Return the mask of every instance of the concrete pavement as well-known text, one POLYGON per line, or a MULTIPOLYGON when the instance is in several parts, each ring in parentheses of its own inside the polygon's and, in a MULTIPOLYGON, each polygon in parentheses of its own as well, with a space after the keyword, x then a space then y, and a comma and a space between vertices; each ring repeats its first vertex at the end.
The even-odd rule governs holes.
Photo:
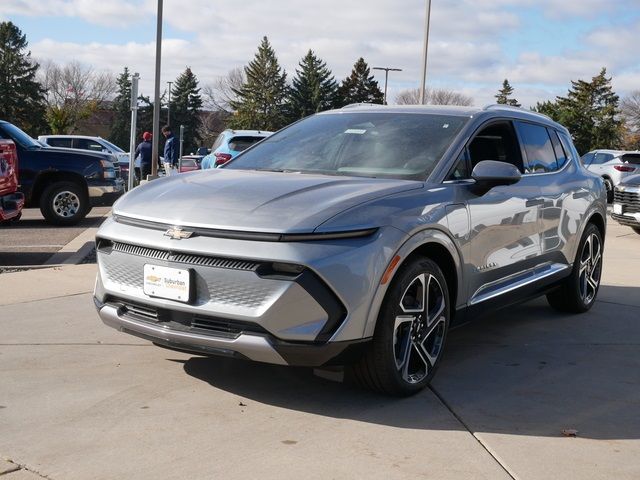
POLYGON ((0 274, 0 292, 16 286, 25 293, 10 298, 2 294, 0 320, 0 478, 86 479, 278 478, 384 478, 493 479, 640 478, 640 271, 640 236, 610 222, 605 254, 604 275, 598 302, 588 314, 573 316, 556 314, 541 299, 510 309, 482 322, 451 332, 445 359, 431 389, 409 399, 391 399, 318 378, 306 369, 294 369, 219 358, 205 358, 169 351, 102 326, 94 311, 90 295, 96 266, 0 274), (577 438, 562 437, 561 429, 578 429, 577 438), (4 465, 18 470, 2 475, 4 465))

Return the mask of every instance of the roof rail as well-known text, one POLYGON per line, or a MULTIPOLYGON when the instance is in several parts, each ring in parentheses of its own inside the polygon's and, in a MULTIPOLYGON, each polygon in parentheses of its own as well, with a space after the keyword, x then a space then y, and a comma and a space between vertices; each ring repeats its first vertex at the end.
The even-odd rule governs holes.
POLYGON ((545 114, 525 109, 521 107, 517 107, 503 104, 489 104, 483 107, 483 111, 490 110, 505 110, 525 112, 531 114, 543 117, 549 120, 554 121, 552 118, 545 114))
POLYGON ((354 103, 343 106, 342 109, 352 108, 362 106, 380 106, 380 104, 376 104, 368 102, 362 102, 358 103, 354 103))

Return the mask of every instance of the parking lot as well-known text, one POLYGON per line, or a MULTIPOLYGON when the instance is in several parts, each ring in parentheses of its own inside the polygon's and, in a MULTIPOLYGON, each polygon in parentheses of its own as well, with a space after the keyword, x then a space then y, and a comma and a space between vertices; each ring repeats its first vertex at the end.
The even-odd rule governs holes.
POLYGON ((110 211, 110 207, 94 207, 87 217, 76 226, 61 228, 47 224, 41 214, 39 209, 35 208, 24 209, 22 217, 19 221, 7 226, 0 227, 0 273, 3 268, 19 266, 33 266, 45 264, 55 254, 88 229, 98 227, 110 211))
MULTIPOLYGON (((640 283, 640 235, 609 221, 603 277, 597 304, 585 315, 561 315, 550 309, 542 298, 504 311, 486 320, 451 332, 444 361, 431 388, 407 400, 384 397, 314 375, 313 371, 176 353, 105 327, 96 316, 91 297, 95 267, 91 264, 0 274, 0 386, 0 475, 2 479, 112 479, 253 478, 259 471, 262 478, 480 478, 493 479, 640 478, 640 283), (576 437, 562 435, 562 431, 577 430, 576 437)), ((41 242, 36 250, 43 255, 67 242, 72 229, 59 232, 45 228, 20 241, 41 242)))

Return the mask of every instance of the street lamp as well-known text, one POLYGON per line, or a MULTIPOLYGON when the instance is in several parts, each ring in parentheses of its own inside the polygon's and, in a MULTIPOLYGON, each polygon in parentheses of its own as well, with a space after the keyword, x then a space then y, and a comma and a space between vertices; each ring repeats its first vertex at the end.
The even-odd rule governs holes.
POLYGON ((426 78, 427 64, 427 60, 428 44, 430 21, 431 4, 431 0, 426 0, 426 8, 425 27, 424 46, 423 51, 422 74, 422 79, 420 89, 420 103, 422 106, 425 102, 426 78))
POLYGON ((167 125, 171 126, 170 117, 170 111, 171 91, 171 86, 173 82, 171 81, 169 81, 167 82, 168 86, 168 110, 167 121, 167 125))
POLYGON ((384 98, 383 102, 386 106, 387 103, 387 89, 388 75, 389 71, 402 71, 402 69, 386 67, 373 67, 373 70, 384 70, 385 72, 384 96, 384 98))
POLYGON ((157 0, 157 18, 156 41, 155 76, 154 102, 153 115, 152 159, 151 174, 154 178, 157 176, 157 171, 159 152, 159 138, 160 130, 159 126, 160 116, 160 86, 161 64, 162 21, 163 4, 163 0, 157 0))

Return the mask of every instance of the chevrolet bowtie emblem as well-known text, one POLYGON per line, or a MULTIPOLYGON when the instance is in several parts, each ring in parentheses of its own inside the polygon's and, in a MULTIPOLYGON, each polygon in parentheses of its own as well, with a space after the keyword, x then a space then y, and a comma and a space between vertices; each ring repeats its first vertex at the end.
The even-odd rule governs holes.
POLYGON ((179 227, 171 227, 171 228, 167 230, 164 234, 164 236, 168 236, 172 239, 179 240, 188 238, 192 236, 194 232, 190 231, 186 231, 179 227))

